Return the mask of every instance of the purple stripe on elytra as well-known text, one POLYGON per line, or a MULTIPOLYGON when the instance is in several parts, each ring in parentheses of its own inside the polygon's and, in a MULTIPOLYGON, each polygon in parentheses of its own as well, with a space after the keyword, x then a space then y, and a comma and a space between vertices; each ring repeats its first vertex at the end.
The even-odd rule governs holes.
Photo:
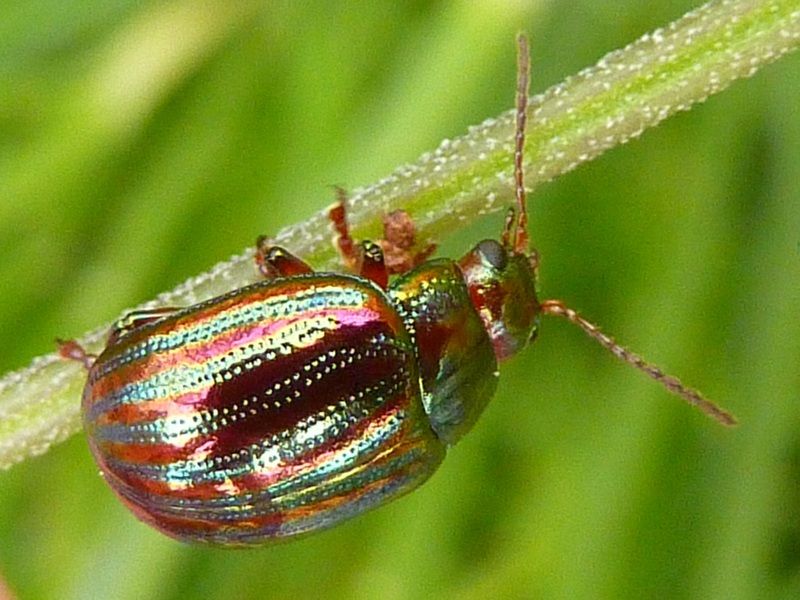
MULTIPOLYGON (((150 479, 183 483, 201 483, 226 480, 250 473, 264 472, 275 465, 265 461, 265 454, 275 452, 281 462, 297 460, 306 452, 315 450, 329 440, 344 434, 347 428, 360 421, 371 417, 372 413, 386 402, 392 402, 403 390, 403 374, 398 374, 395 379, 383 386, 364 386, 355 395, 332 400, 332 407, 326 416, 329 421, 313 445, 309 446, 304 438, 304 430, 313 423, 312 416, 290 429, 277 433, 248 446, 243 446, 230 453, 200 460, 184 460, 162 465, 142 465, 125 462, 109 454, 109 464, 114 466, 116 470, 129 472, 150 479)), ((357 451, 369 451, 381 443, 392 432, 387 432, 373 441, 365 440, 357 451)))
MULTIPOLYGON (((229 430, 239 441, 238 447, 246 446, 241 437, 248 432, 257 441, 269 432, 295 425, 298 409, 292 410, 292 404, 306 413, 321 412, 330 406, 329 389, 352 390, 349 395, 355 399, 361 382, 375 382, 374 374, 396 379, 399 375, 407 373, 411 352, 381 332, 368 338, 367 349, 357 349, 344 345, 334 346, 326 340, 319 348, 327 348, 323 353, 316 347, 298 350, 292 357, 282 357, 281 363, 264 361, 259 368, 248 371, 249 377, 239 376, 210 390, 204 401, 195 403, 193 413, 161 419, 155 418, 139 424, 96 425, 94 434, 97 439, 128 443, 186 443, 195 435, 224 434, 229 430), (285 372, 294 373, 289 377, 284 377, 285 372)), ((366 327, 359 333, 365 333, 377 327, 366 327)))
MULTIPOLYGON (((185 322, 175 331, 149 334, 140 342, 135 342, 124 348, 126 339, 137 338, 135 330, 120 340, 124 350, 104 360, 97 374, 103 376, 128 363, 155 353, 166 352, 191 345, 201 345, 228 331, 255 323, 288 318, 293 316, 311 314, 317 309, 323 309, 333 306, 344 308, 359 308, 364 306, 366 297, 365 292, 359 288, 351 289, 329 283, 328 287, 317 286, 291 294, 277 294, 253 300, 241 305, 236 305, 222 312, 212 313, 209 317, 185 322)), ((226 300, 239 297, 246 301, 253 287, 266 287, 263 282, 237 291, 224 297, 209 301, 208 305, 212 306, 226 300)), ((206 305, 198 305, 166 317, 164 321, 176 322, 185 312, 198 313, 206 305)), ((155 330, 164 323, 156 321, 146 328, 155 330)))
MULTIPOLYGON (((195 393, 202 399, 203 393, 215 384, 226 383, 218 380, 226 375, 232 378, 237 374, 230 372, 237 369, 244 373, 259 368, 264 361, 283 360, 298 347, 302 348, 319 342, 327 336, 345 333, 371 323, 378 323, 379 315, 373 311, 364 309, 325 309, 324 311, 288 322, 282 327, 261 328, 256 326, 238 336, 234 346, 229 343, 214 345, 212 351, 199 353, 190 345, 184 353, 184 361, 179 354, 173 360, 174 366, 157 372, 145 379, 127 383, 93 402, 87 411, 87 418, 93 421, 119 404, 129 404, 173 398, 195 393)), ((156 352, 151 360, 158 360, 156 352)))

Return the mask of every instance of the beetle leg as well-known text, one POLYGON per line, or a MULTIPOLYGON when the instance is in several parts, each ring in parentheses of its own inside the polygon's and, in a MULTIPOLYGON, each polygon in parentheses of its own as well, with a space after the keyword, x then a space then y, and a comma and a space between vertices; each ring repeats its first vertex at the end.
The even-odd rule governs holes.
POLYGON ((268 279, 280 276, 286 277, 291 276, 312 273, 313 269, 306 263, 280 246, 272 245, 266 236, 259 236, 256 243, 256 247, 255 260, 259 270, 264 277, 268 279))
MULTIPOLYGON (((385 215, 383 220, 384 238, 378 241, 383 251, 385 268, 389 274, 400 274, 408 271, 425 261, 436 249, 436 244, 429 244, 417 252, 413 252, 416 242, 414 221, 405 210, 396 210, 385 215)), ((337 187, 337 201, 329 210, 329 217, 337 233, 334 241, 346 267, 358 273, 361 259, 356 245, 349 232, 345 205, 347 193, 341 188, 337 187)))
POLYGON ((336 232, 334 239, 334 244, 339 252, 345 266, 349 269, 355 271, 358 266, 360 257, 354 241, 350 235, 345 205, 347 198, 345 189, 336 186, 337 200, 328 210, 328 215, 336 232))
POLYGON ((379 242, 384 252, 387 269, 391 274, 405 273, 425 261, 436 249, 436 244, 431 243, 415 253, 413 250, 416 244, 416 234, 414 222, 410 215, 405 210, 396 210, 384 216, 384 238, 379 242))
POLYGON ((337 200, 329 209, 328 214, 336 232, 334 242, 346 267, 361 276, 372 281, 382 289, 387 289, 389 272, 386 265, 383 251, 380 244, 370 241, 363 241, 357 247, 349 232, 345 203, 347 194, 343 188, 337 186, 337 200))
POLYGON ((113 325, 109 332, 106 344, 110 345, 117 342, 119 338, 133 330, 160 319, 177 311, 179 307, 157 307, 155 308, 134 310, 124 316, 113 325))
POLYGON ((56 343, 58 347, 58 352, 62 358, 81 363, 88 371, 98 356, 94 354, 88 353, 76 340, 68 340, 56 339, 56 343))
POLYGON ((387 289, 389 273, 384 259, 384 255, 381 246, 377 243, 369 241, 365 241, 360 244, 361 252, 360 262, 358 270, 358 274, 363 277, 372 281, 382 289, 387 289))

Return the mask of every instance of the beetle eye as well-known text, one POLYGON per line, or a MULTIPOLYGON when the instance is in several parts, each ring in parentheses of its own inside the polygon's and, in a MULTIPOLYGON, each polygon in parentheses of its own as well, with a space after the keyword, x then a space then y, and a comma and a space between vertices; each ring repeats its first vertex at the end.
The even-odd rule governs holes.
POLYGON ((508 260, 508 256, 506 251, 500 243, 494 240, 484 240, 477 245, 477 250, 485 261, 495 269, 502 271, 506 268, 508 260))

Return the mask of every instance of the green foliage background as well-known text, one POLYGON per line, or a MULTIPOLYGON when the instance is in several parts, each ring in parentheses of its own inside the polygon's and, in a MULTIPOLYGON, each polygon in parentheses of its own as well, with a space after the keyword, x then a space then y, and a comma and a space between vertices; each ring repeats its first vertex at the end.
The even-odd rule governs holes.
MULTIPOLYGON (((531 200, 533 237, 543 256, 543 295, 564 298, 625 343, 707 393, 740 416, 741 427, 725 431, 617 361, 564 322, 546 321, 535 345, 504 366, 498 395, 472 434, 454 448, 438 474, 417 493, 333 530, 293 543, 244 552, 188 547, 166 539, 130 517, 100 480, 81 435, 0 475, 0 571, 19 598, 183 599, 188 598, 800 598, 800 113, 800 56, 792 56, 633 142, 539 190, 531 200)), ((0 6, 0 368, 10 370, 51 349, 54 336, 75 336, 240 250, 257 236, 308 216, 331 202, 331 184, 364 185, 513 103, 515 32, 528 31, 532 44, 533 92, 543 89, 691 8, 694 0, 641 1, 263 3, 30 0, 0 6)), ((500 215, 445 241, 444 251, 458 255, 478 238, 499 231, 500 215)))

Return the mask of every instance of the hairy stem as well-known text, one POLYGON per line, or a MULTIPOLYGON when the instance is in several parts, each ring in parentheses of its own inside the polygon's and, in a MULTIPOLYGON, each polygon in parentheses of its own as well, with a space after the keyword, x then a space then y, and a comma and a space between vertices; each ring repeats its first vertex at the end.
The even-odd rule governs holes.
MULTIPOLYGON (((795 48, 800 42, 800 0, 722 0, 708 4, 606 56, 595 65, 532 98, 528 108, 529 124, 525 161, 529 189, 631 139, 674 113, 687 109, 795 48)), ((471 128, 465 136, 442 142, 438 149, 401 168, 376 184, 354 191, 349 212, 355 237, 370 237, 379 232, 381 214, 399 207, 413 214, 423 236, 438 236, 477 216, 504 208, 513 201, 514 110, 471 128)), ((0 382, 0 468, 5 468, 29 456, 38 454, 80 429, 79 398, 86 374, 78 364, 61 360, 55 353, 34 359, 29 367, 7 374, 0 382)), ((189 305, 254 280, 252 247, 144 305, 189 305)), ((331 266, 335 260, 329 224, 323 212, 305 222, 284 229, 274 239, 318 267, 331 266)), ((79 339, 90 352, 99 350, 107 328, 106 324, 79 339)))

